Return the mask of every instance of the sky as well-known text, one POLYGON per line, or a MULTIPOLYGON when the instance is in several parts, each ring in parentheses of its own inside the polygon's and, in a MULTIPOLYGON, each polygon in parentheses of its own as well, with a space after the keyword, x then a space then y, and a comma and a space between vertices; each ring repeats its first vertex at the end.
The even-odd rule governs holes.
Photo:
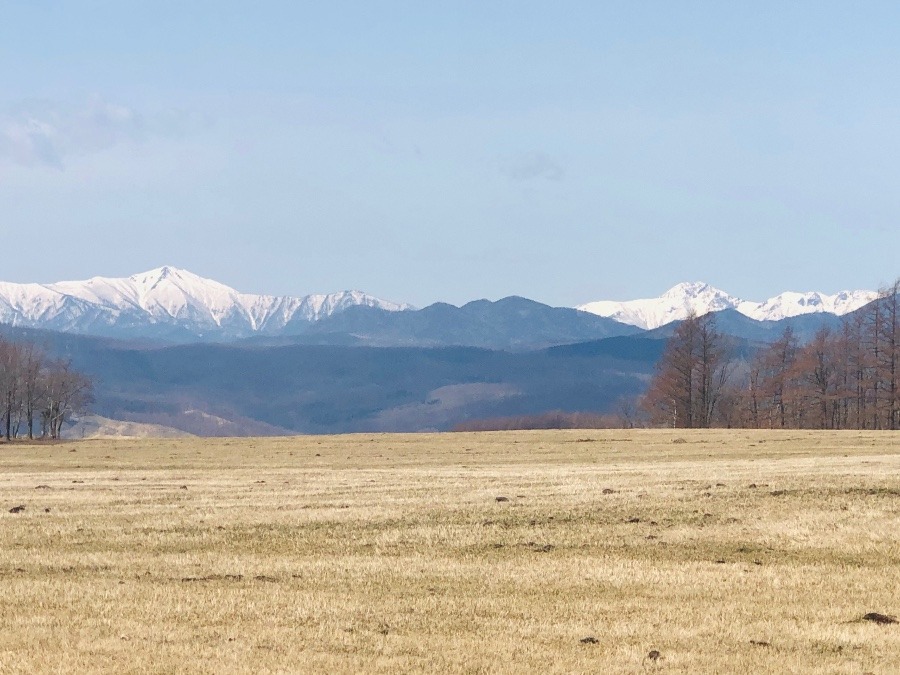
POLYGON ((900 275, 900 2, 628 1, 359 2, 2 0, 0 21, 0 280, 25 283, 126 276, 164 265, 181 267, 247 292, 298 295, 353 289, 417 305, 519 295, 562 307, 602 299, 654 297, 681 281, 705 281, 745 299, 761 300, 786 290, 874 289, 900 275))

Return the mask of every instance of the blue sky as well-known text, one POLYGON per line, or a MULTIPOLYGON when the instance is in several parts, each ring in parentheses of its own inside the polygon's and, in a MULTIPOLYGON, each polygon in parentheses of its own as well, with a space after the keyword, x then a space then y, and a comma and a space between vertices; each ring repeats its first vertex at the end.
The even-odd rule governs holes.
POLYGON ((0 280, 25 282, 128 275, 167 263, 251 292, 301 294, 354 288, 413 304, 521 295, 556 305, 657 295, 681 280, 703 280, 750 300, 787 290, 874 288, 900 275, 900 50, 896 36, 900 5, 874 2, 340 2, 11 2, 0 6, 0 239, 6 243, 0 280))

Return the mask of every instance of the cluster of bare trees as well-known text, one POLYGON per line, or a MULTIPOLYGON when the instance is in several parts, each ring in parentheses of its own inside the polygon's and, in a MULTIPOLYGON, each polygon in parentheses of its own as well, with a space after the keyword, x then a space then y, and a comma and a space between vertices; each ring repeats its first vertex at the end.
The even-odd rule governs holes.
POLYGON ((714 315, 691 316, 682 323, 670 339, 642 406, 651 424, 688 428, 725 427, 847 429, 900 429, 900 280, 881 292, 877 300, 844 321, 839 330, 820 329, 810 342, 802 345, 789 326, 776 341, 757 351, 746 363, 734 360, 727 337, 717 333, 714 315))
POLYGON ((71 367, 68 361, 49 358, 39 347, 32 343, 12 342, 0 338, 0 432, 7 441, 20 437, 34 438, 36 431, 43 438, 59 438, 63 424, 73 413, 82 412, 92 399, 92 384, 89 378, 71 367))
POLYGON ((681 428, 708 428, 717 422, 716 416, 732 367, 732 361, 727 339, 716 329, 715 315, 711 313, 700 317, 692 313, 677 328, 667 343, 655 376, 643 401, 643 407, 649 415, 652 423, 681 428))

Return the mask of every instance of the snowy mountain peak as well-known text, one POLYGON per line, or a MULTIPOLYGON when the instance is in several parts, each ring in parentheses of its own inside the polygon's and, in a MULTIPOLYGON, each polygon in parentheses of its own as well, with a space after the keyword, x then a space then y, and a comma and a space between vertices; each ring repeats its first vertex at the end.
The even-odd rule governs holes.
POLYGON ((833 295, 828 295, 817 292, 785 292, 761 303, 743 302, 737 306, 738 311, 752 318, 760 320, 777 320, 802 314, 821 312, 840 316, 853 311, 876 299, 878 294, 873 291, 843 291, 833 295))
POLYGON ((0 322, 23 326, 106 335, 144 335, 150 333, 168 336, 197 336, 227 339, 260 333, 271 334, 302 332, 304 326, 355 305, 365 305, 392 311, 408 309, 407 305, 388 302, 356 291, 298 297, 244 294, 222 283, 167 265, 124 278, 94 277, 85 281, 70 281, 47 284, 20 284, 0 283, 0 322))
POLYGON ((687 282, 676 285, 664 293, 660 298, 670 301, 676 306, 680 305, 701 313, 731 307, 738 299, 704 282, 687 282))
POLYGON ((704 282, 683 282, 674 286, 664 293, 661 297, 674 297, 697 296, 710 292, 715 293, 723 293, 704 282))
POLYGON ((597 301, 580 305, 578 309, 643 328, 652 329, 686 317, 692 311, 699 315, 726 309, 733 309, 755 320, 778 320, 803 314, 822 312, 841 315, 854 311, 875 299, 878 293, 872 291, 843 291, 833 295, 811 292, 803 293, 785 292, 763 302, 745 301, 703 282, 687 282, 678 284, 656 298, 627 301, 597 301))
POLYGON ((170 266, 163 266, 146 272, 130 276, 128 280, 146 293, 152 292, 156 289, 165 285, 178 289, 185 293, 193 295, 197 293, 210 292, 229 294, 237 293, 235 290, 219 282, 199 276, 189 271, 170 266))
POLYGON ((131 275, 130 279, 144 283, 154 280, 158 281, 172 275, 177 275, 182 271, 167 265, 164 266, 150 270, 141 274, 131 275))

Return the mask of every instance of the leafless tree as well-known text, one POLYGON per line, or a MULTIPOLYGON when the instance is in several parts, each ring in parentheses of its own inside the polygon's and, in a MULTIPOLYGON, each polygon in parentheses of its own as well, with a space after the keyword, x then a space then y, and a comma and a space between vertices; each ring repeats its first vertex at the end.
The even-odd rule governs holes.
POLYGON ((24 343, 22 351, 21 385, 24 422, 27 429, 28 439, 34 439, 34 431, 35 413, 38 408, 43 392, 41 388, 44 379, 43 377, 47 362, 47 357, 34 343, 24 343))
POLYGON ((652 382, 644 399, 644 407, 654 422, 680 428, 706 428, 712 425, 721 394, 728 377, 730 359, 725 339, 716 328, 715 315, 711 313, 700 317, 693 313, 680 323, 668 341, 652 382))
POLYGON ((0 338, 0 433, 8 442, 24 431, 29 439, 33 439, 36 417, 40 415, 43 437, 58 438, 64 421, 72 414, 83 411, 92 399, 92 384, 90 379, 72 367, 69 361, 50 361, 42 350, 30 342, 14 342, 0 338))
POLYGON ((42 415, 43 435, 56 439, 60 438, 63 423, 72 415, 82 412, 92 400, 92 382, 87 376, 73 369, 69 361, 54 361, 48 367, 43 384, 44 404, 42 415))
POLYGON ((876 358, 876 367, 884 395, 884 424, 886 428, 894 430, 900 428, 900 278, 890 286, 881 290, 877 303, 881 308, 880 335, 876 337, 876 342, 882 345, 879 354, 880 358, 876 358))
POLYGON ((0 408, 2 415, 3 434, 8 442, 12 436, 12 422, 20 407, 20 392, 22 364, 22 349, 20 345, 0 339, 0 408))

